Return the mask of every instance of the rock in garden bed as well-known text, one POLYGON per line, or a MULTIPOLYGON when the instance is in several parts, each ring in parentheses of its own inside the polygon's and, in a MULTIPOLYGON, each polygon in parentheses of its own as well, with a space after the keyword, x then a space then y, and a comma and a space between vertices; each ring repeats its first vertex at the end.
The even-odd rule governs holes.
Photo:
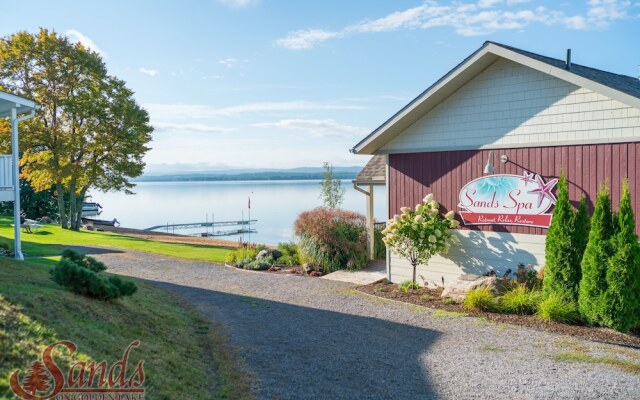
POLYGON ((551 322, 544 321, 533 315, 525 315, 494 313, 474 310, 470 311, 463 308, 461 303, 456 302, 452 299, 442 298, 443 288, 422 288, 405 292, 400 289, 398 285, 383 282, 358 287, 358 291, 383 298, 405 302, 434 309, 440 309, 452 312, 463 313, 469 316, 485 318, 487 320, 501 323, 505 323, 572 336, 585 339, 629 346, 640 348, 640 332, 636 330, 626 334, 620 333, 610 329, 589 327, 580 325, 569 325, 551 321, 551 322))
POLYGON ((505 278, 500 278, 493 276, 487 277, 483 276, 481 277, 467 278, 463 277, 445 285, 444 289, 441 294, 441 298, 449 298, 460 301, 464 300, 470 291, 480 288, 487 288, 497 295, 501 295, 513 287, 512 281, 505 278))

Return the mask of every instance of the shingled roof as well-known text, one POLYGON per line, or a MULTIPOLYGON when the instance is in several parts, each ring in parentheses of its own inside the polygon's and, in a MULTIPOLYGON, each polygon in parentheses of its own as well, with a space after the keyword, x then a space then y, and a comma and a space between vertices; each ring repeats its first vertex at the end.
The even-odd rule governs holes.
MULTIPOLYGON (((574 74, 599 83, 614 89, 628 94, 632 96, 640 98, 640 78, 617 74, 577 64, 571 62, 571 68, 567 70, 574 74)), ((566 68, 566 60, 557 59, 541 55, 495 42, 488 41, 487 43, 491 43, 545 63, 558 68, 566 68)))
POLYGON ((383 155, 374 155, 368 162, 360 172, 356 178, 353 182, 357 184, 366 185, 370 184, 374 185, 385 184, 386 180, 386 157, 383 155))
POLYGON ((604 71, 572 63, 569 69, 565 60, 557 59, 540 55, 498 43, 487 41, 478 49, 372 132, 355 145, 350 152, 357 154, 377 154, 380 148, 396 136, 400 134, 420 118, 458 90, 499 58, 504 58, 566 81, 580 87, 584 87, 630 106, 640 108, 640 81, 636 78, 604 71))

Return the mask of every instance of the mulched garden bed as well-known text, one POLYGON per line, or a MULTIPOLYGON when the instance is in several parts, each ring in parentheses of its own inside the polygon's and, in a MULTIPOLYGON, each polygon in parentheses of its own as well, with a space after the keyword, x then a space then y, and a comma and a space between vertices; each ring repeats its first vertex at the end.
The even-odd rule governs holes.
POLYGON ((470 311, 463 308, 461 304, 444 303, 440 296, 442 292, 441 288, 436 289, 422 288, 406 292, 399 289, 398 285, 384 282, 380 282, 356 288, 361 292, 380 297, 451 312, 462 313, 474 317, 481 317, 491 321, 528 327, 533 329, 557 333, 602 342, 628 346, 640 349, 640 331, 623 334, 610 329, 566 324, 555 322, 547 322, 531 315, 524 315, 493 313, 474 310, 470 311))
POLYGON ((282 274, 288 274, 305 275, 302 267, 300 266, 274 266, 265 271, 269 273, 282 274))

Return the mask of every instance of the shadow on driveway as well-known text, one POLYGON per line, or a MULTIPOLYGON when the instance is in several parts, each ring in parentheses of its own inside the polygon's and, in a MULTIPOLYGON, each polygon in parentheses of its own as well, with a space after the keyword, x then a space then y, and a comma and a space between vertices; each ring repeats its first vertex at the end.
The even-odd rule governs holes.
POLYGON ((258 399, 431 399, 437 397, 420 357, 440 337, 440 332, 383 320, 323 310, 168 283, 154 282, 181 295, 215 322, 223 325, 233 351, 245 362, 246 369, 252 375, 253 389, 258 399))

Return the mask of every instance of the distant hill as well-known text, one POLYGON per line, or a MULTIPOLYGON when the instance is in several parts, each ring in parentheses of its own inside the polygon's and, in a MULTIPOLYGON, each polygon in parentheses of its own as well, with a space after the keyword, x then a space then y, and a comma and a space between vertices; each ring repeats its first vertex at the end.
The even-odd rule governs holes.
MULTIPOLYGON (((135 180, 138 182, 164 182, 187 181, 239 181, 262 180, 318 180, 323 178, 323 169, 315 167, 301 167, 290 169, 260 169, 205 171, 183 172, 172 174, 146 174, 135 180)), ((363 167, 354 166, 352 167, 334 167, 334 177, 338 179, 354 179, 363 167)))

